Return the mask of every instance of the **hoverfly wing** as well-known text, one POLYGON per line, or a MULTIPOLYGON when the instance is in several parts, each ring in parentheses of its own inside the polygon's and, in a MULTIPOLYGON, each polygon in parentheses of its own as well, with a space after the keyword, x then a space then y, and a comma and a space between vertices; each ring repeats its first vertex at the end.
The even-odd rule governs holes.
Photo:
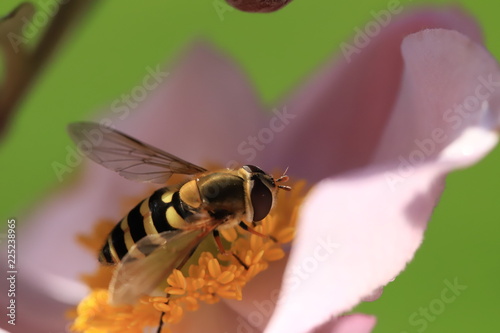
POLYGON ((101 125, 97 123, 87 122, 79 122, 68 125, 68 131, 70 136, 80 150, 87 156, 94 161, 111 170, 115 171, 125 178, 142 182, 165 183, 174 173, 183 174, 194 174, 206 171, 205 169, 181 159, 175 156, 150 145, 144 143, 116 130, 101 125))
POLYGON ((158 234, 148 235, 137 242, 119 264, 115 270, 109 286, 109 302, 114 305, 129 304, 135 304, 141 296, 148 295, 161 285, 162 283, 174 269, 185 263, 200 243, 215 227, 185 230, 166 231, 158 234))

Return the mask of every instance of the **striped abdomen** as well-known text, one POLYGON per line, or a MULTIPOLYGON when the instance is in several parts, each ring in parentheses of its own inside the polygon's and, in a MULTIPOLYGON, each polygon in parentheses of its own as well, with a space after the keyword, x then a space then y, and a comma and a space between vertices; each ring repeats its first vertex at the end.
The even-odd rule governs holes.
POLYGON ((149 197, 142 201, 129 212, 113 229, 110 233, 99 255, 99 261, 102 263, 114 264, 119 262, 128 252, 133 245, 148 234, 153 234, 160 233, 164 231, 182 229, 187 226, 186 217, 192 214, 182 202, 179 196, 179 186, 161 188, 156 191, 149 197))

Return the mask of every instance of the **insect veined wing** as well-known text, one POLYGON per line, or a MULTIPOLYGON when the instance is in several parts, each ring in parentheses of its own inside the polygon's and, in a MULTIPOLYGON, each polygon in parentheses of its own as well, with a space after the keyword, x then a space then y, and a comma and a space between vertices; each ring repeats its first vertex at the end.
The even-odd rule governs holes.
POLYGON ((186 230, 167 231, 157 234, 149 235, 143 238, 134 245, 119 264, 115 270, 109 286, 109 302, 114 305, 127 304, 135 304, 141 296, 150 294, 166 279, 171 272, 185 262, 188 258, 196 249, 203 239, 216 228, 216 224, 208 227, 186 230))
POLYGON ((68 131, 71 138, 76 144, 89 158, 105 167, 118 173, 125 178, 142 182, 165 183, 174 173, 183 174, 194 174, 206 171, 206 169, 202 168, 152 146, 142 142, 116 130, 101 125, 97 123, 87 122, 79 122, 68 125, 68 131))

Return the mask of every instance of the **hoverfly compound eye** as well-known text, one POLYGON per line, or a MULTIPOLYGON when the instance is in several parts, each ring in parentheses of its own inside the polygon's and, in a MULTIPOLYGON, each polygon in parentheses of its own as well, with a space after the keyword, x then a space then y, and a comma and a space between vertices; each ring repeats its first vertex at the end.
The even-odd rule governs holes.
POLYGON ((263 219, 268 215, 274 203, 276 188, 275 180, 271 176, 255 165, 245 165, 241 168, 244 170, 244 178, 248 180, 249 190, 248 188, 250 203, 253 210, 253 222, 261 221, 263 219))
POLYGON ((254 222, 259 221, 265 218, 269 213, 272 207, 274 198, 273 199, 273 194, 269 188, 263 182, 259 177, 255 177, 253 186, 251 192, 251 201, 254 213, 253 220, 254 222))

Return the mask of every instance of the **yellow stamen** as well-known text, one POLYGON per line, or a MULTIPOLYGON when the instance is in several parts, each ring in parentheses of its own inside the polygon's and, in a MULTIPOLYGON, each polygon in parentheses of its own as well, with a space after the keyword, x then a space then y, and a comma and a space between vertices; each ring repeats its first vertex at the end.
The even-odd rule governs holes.
POLYGON ((224 273, 220 274, 217 278, 217 282, 221 283, 222 284, 226 284, 232 281, 233 281, 235 276, 233 272, 229 271, 225 271, 224 273))
POLYGON ((217 259, 211 259, 208 263, 208 270, 210 274, 211 277, 215 278, 221 274, 221 270, 219 262, 218 263, 217 259))
POLYGON ((167 280, 167 282, 170 286, 175 287, 182 289, 185 289, 187 284, 186 281, 186 280, 180 271, 176 269, 174 269, 172 273, 167 280))

